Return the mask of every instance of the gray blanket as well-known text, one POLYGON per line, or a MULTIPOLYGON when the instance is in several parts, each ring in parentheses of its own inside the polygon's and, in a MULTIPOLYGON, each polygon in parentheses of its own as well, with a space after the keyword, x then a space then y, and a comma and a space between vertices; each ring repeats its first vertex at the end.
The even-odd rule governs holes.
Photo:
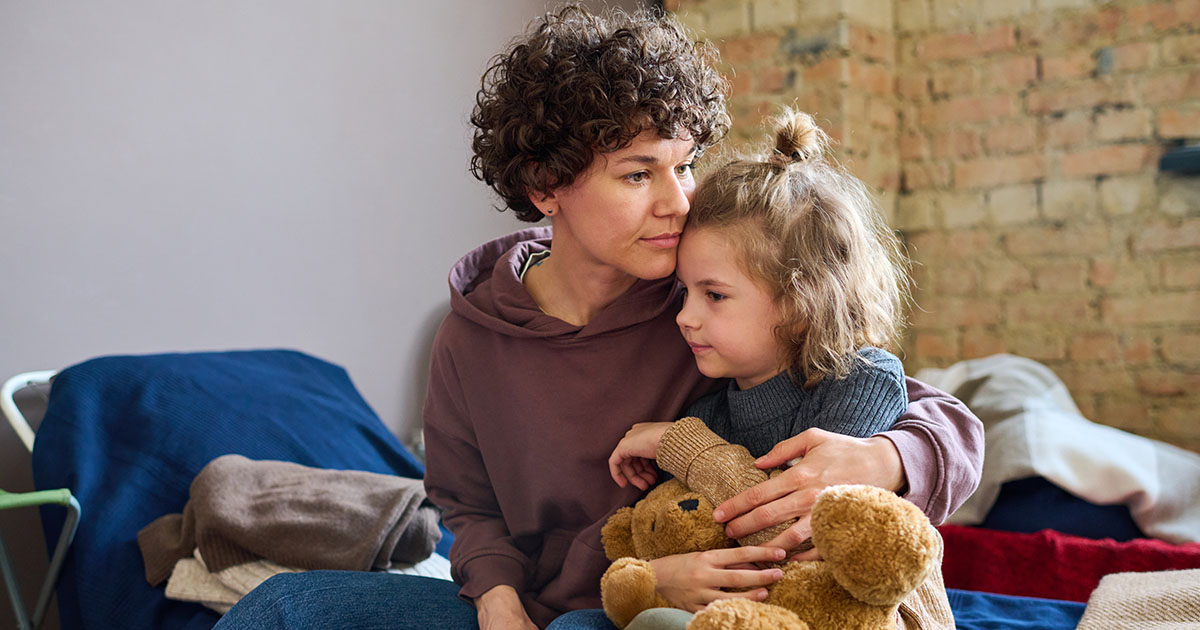
POLYGON ((317 469, 287 462, 253 461, 238 455, 226 455, 213 460, 194 478, 183 513, 161 516, 137 534, 149 583, 156 585, 166 581, 178 560, 192 556, 199 549, 209 570, 215 572, 244 563, 264 559, 286 566, 307 569, 371 570, 388 568, 394 563, 414 563, 429 557, 440 538, 437 510, 426 499, 422 480, 366 472, 317 469))

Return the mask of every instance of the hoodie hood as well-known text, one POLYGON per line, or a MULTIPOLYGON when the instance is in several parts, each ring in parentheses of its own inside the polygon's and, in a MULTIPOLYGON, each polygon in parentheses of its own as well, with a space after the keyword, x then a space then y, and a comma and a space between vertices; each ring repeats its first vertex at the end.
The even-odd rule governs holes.
POLYGON ((552 230, 548 227, 537 227, 523 230, 489 241, 462 257, 452 268, 449 275, 452 312, 482 326, 506 335, 520 337, 557 337, 581 338, 619 330, 654 318, 675 305, 679 296, 674 276, 657 280, 637 280, 631 288, 600 312, 585 326, 577 326, 548 315, 542 312, 519 278, 520 267, 531 255, 551 248, 552 230))

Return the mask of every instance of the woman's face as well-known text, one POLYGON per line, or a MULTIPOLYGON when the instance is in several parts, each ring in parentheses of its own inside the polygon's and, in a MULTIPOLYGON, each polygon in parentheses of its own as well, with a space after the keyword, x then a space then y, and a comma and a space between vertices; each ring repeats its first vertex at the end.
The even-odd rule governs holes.
POLYGON ((695 187, 692 168, 696 145, 689 139, 663 139, 653 131, 646 131, 636 137, 630 145, 617 151, 597 155, 590 166, 570 185, 555 190, 538 204, 543 210, 551 208, 554 231, 552 249, 554 257, 573 265, 580 273, 590 273, 588 269, 645 279, 664 278, 674 271, 679 240, 695 187))

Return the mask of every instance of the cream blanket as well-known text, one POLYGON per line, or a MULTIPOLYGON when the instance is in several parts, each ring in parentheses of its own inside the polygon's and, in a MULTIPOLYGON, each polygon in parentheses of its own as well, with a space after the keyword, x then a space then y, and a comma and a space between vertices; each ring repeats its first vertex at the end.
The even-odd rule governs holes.
POLYGON ((1105 576, 1090 597, 1077 630, 1179 630, 1200 628, 1200 569, 1138 573, 1118 573, 1105 576))
POLYGON ((984 520, 1004 482, 1039 475, 1074 495, 1098 505, 1126 504, 1139 528, 1149 536, 1175 543, 1200 541, 1200 455, 1177 447, 1092 422, 1083 417, 1064 385, 1049 368, 1029 359, 1004 354, 957 363, 947 369, 924 369, 915 377, 958 397, 984 422, 986 433, 985 460, 981 482, 976 492, 947 520, 951 523, 977 525, 984 520))

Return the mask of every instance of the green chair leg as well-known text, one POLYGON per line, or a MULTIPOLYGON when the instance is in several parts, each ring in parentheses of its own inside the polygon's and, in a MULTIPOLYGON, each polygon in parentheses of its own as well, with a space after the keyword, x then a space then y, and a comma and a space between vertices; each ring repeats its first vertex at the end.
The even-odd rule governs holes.
POLYGON ((61 505, 67 508, 68 513, 52 556, 46 576, 31 616, 27 613, 21 598, 12 564, 2 537, 0 537, 0 572, 3 576, 15 613, 19 630, 35 630, 41 627, 68 550, 77 528, 80 515, 80 506, 69 490, 60 489, 23 493, 9 493, 0 491, 0 510, 45 505, 61 505))

